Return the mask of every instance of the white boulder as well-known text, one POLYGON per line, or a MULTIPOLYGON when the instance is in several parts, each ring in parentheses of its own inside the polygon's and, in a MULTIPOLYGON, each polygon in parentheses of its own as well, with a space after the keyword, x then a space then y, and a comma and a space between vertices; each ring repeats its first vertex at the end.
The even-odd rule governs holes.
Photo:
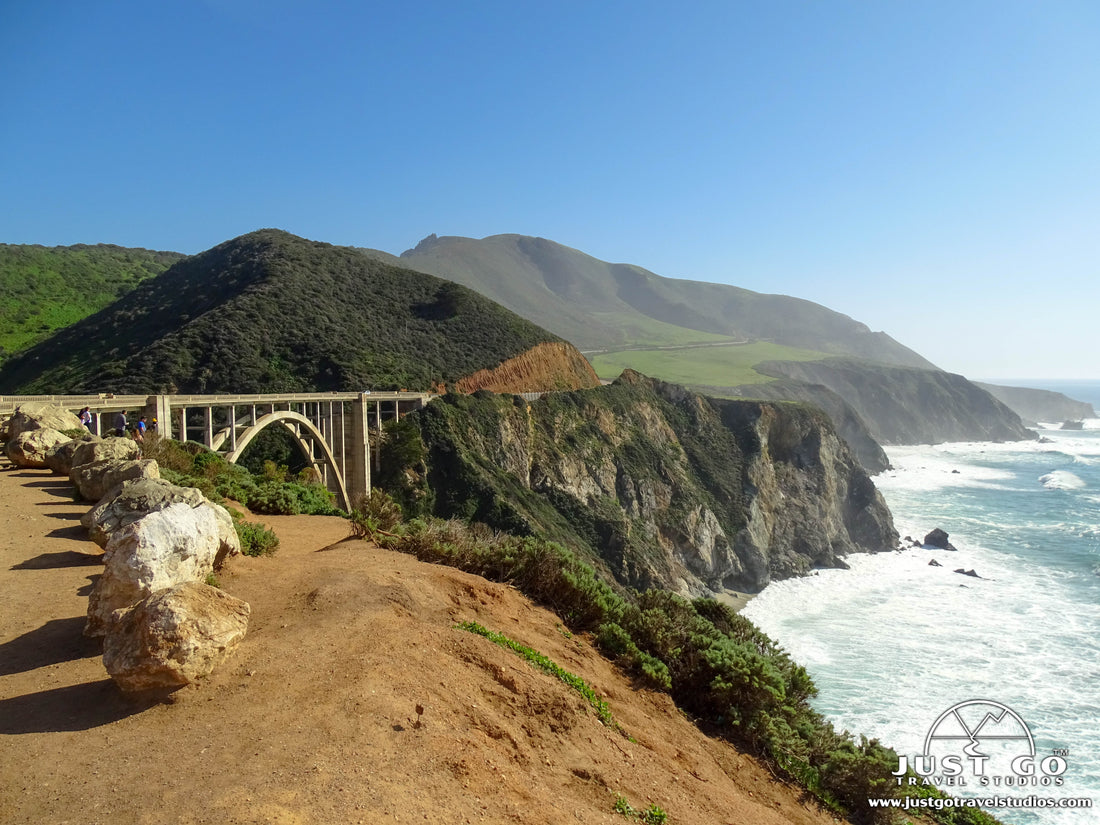
POLYGON ((245 602, 203 583, 187 582, 154 593, 132 607, 115 613, 104 639, 103 662, 109 674, 123 691, 130 692, 173 688, 194 682, 208 675, 236 648, 246 634, 251 607, 245 602))
POLYGON ((103 572, 96 581, 90 595, 85 635, 103 636, 113 611, 131 606, 156 591, 186 582, 203 582, 212 573, 221 543, 215 513, 208 507, 193 508, 186 503, 174 503, 114 532, 106 544, 103 572))
POLYGON ((90 433, 87 433, 80 438, 65 441, 50 449, 45 456, 45 463, 54 473, 66 476, 70 474, 72 467, 72 461, 76 450, 84 443, 100 439, 90 433))
POLYGON ((141 459, 141 448, 138 443, 128 438, 120 437, 109 437, 102 439, 96 438, 82 443, 74 450, 71 460, 71 468, 76 468, 82 465, 109 460, 120 461, 141 459))
MULTIPOLYGON (((160 478, 159 467, 154 459, 143 459, 139 460, 105 460, 74 466, 68 475, 83 500, 100 501, 108 491, 128 480, 143 478, 160 478)), ((78 454, 83 447, 77 449, 78 454)))
POLYGON ((47 453, 52 449, 71 440, 69 437, 54 429, 48 428, 39 428, 30 430, 24 430, 7 442, 6 449, 7 456, 12 463, 20 467, 39 469, 47 468, 47 453))
POLYGON ((16 408, 13 414, 7 421, 4 426, 10 440, 24 431, 47 428, 59 431, 85 429, 80 420, 74 413, 62 407, 44 402, 26 402, 16 408))
POLYGON ((89 530, 90 538, 101 547, 106 547, 110 536, 118 530, 144 518, 147 514, 165 509, 172 504, 181 503, 193 508, 206 507, 212 510, 217 521, 220 544, 215 566, 220 567, 224 558, 240 554, 240 542, 231 516, 225 508, 207 499, 199 489, 177 486, 162 478, 143 478, 124 482, 108 491, 98 504, 81 518, 81 524, 89 530))

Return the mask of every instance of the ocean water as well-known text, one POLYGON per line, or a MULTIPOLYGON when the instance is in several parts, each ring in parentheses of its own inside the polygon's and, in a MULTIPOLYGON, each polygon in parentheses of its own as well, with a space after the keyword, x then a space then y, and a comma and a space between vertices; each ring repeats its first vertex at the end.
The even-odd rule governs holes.
MULTIPOLYGON (((969 770, 961 776, 968 786, 944 789, 969 796, 1001 795, 1090 798, 1094 809, 990 810, 1013 825, 1083 825, 1100 821, 1100 420, 1088 420, 1084 431, 1040 430, 1045 441, 1003 444, 965 443, 887 449, 893 468, 874 479, 891 507, 899 533, 921 539, 936 526, 948 531, 956 552, 918 548, 849 558, 850 571, 822 571, 810 577, 771 584, 743 612, 778 641, 812 673, 820 692, 813 704, 839 728, 876 737, 902 754, 922 755, 928 730, 950 707, 969 700, 993 701, 1013 710, 1033 734, 1037 759, 1066 751, 1062 786, 982 787, 969 770), (976 570, 980 579, 957 574, 955 569, 976 570)), ((1100 406, 1100 382, 1066 393, 1100 406)))

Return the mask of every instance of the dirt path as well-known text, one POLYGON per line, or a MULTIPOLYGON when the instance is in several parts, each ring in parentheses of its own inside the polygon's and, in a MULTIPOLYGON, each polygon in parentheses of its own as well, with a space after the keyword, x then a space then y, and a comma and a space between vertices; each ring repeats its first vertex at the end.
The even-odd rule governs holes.
POLYGON ((6 469, 0 477, 0 823, 414 823, 630 823, 612 809, 619 792, 637 809, 659 804, 675 825, 727 823, 804 824, 832 822, 752 759, 700 734, 661 693, 638 692, 584 640, 567 634, 553 614, 524 600, 513 588, 347 540, 346 522, 336 517, 264 517, 283 541, 275 558, 234 560, 221 577, 223 588, 253 605, 249 634, 233 658, 201 685, 181 689, 167 702, 149 705, 123 699, 106 675, 94 644, 81 638, 88 591, 99 570, 98 553, 76 522, 88 506, 72 502, 69 483, 43 472, 6 469), (602 725, 577 693, 502 649, 453 625, 469 618, 528 644, 595 686, 633 741, 602 725))

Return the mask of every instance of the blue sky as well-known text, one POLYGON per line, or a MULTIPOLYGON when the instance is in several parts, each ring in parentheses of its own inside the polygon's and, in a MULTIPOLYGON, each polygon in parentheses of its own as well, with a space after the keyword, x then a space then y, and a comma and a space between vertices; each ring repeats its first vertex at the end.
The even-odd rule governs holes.
POLYGON ((404 3, 255 0, 3 3, 0 18, 0 242, 58 244, 105 242, 194 253, 253 229, 272 225, 313 239, 401 252, 428 234, 480 236, 509 232, 544 236, 607 260, 636 263, 662 275, 720 282, 816 300, 890 334, 945 368, 977 378, 1100 376, 1100 4, 1093 2, 822 2, 528 2, 404 3))

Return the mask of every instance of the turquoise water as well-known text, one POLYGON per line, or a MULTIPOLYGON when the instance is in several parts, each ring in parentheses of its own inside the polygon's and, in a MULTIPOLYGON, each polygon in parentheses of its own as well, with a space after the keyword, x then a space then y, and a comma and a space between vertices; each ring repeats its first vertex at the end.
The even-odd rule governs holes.
MULTIPOLYGON (((875 736, 904 754, 921 754, 930 725, 950 706, 972 699, 992 700, 1011 708, 1029 725, 1040 758, 1059 748, 1069 751, 1062 787, 999 788, 1001 794, 1091 798, 1094 810, 995 810, 1001 820, 1022 825, 1080 825, 1100 821, 1100 420, 1090 420, 1084 432, 1042 430, 1047 442, 954 444, 887 449, 895 469, 876 477, 901 534, 921 539, 935 526, 947 530, 958 552, 922 549, 849 557, 850 571, 823 571, 811 577, 772 584, 746 608, 745 614, 778 640, 811 672, 821 692, 814 705, 839 727, 875 736), (981 580, 957 574, 955 568, 975 569, 981 580)), ((972 781, 955 792, 983 797, 991 792, 972 781)), ((1090 402, 1079 390, 1071 396, 1090 402)))

